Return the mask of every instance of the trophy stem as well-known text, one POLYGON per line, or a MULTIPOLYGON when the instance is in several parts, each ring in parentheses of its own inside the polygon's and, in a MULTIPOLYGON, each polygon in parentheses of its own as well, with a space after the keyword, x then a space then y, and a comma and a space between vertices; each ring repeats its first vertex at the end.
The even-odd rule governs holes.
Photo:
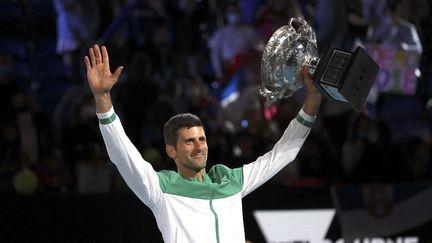
POLYGON ((315 72, 320 59, 317 57, 306 57, 305 59, 304 66, 306 66, 310 69, 308 69, 310 75, 313 76, 314 72, 315 72))

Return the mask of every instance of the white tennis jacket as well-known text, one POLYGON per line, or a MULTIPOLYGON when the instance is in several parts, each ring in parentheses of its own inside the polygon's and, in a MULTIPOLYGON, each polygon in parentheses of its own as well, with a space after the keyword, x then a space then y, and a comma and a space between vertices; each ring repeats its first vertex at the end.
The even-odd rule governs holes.
POLYGON ((143 203, 150 208, 154 215, 165 242, 170 243, 245 243, 242 206, 242 198, 263 184, 289 163, 294 160, 309 133, 315 118, 308 115, 301 110, 295 119, 293 119, 279 141, 274 145, 273 149, 254 161, 239 168, 232 169, 220 164, 213 166, 204 177, 202 184, 195 178, 187 180, 174 171, 164 171, 156 172, 148 162, 143 159, 140 153, 131 142, 125 133, 120 120, 116 115, 113 108, 106 113, 97 113, 101 132, 111 161, 115 164, 127 184, 143 203))

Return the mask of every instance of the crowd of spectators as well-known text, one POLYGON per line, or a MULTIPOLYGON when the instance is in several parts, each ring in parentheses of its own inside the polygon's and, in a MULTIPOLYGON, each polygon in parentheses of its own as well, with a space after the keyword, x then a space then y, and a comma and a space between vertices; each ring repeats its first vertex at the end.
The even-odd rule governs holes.
POLYGON ((209 149, 208 164, 223 163, 232 168, 253 161, 271 147, 300 109, 303 92, 269 105, 259 94, 261 53, 272 33, 293 17, 304 17, 316 31, 320 52, 329 44, 350 50, 360 43, 389 43, 405 49, 413 47, 420 57, 416 92, 412 95, 377 93, 377 99, 371 99, 362 112, 356 112, 347 104, 326 99, 313 129, 297 159, 272 179, 271 184, 295 187, 312 186, 326 186, 336 183, 399 182, 430 180, 432 175, 431 138, 432 51, 430 7, 429 1, 407 1, 269 0, 218 1, 214 0, 118 0, 100 1, 78 0, 5 0, 0 2, 0 104, 2 112, 0 120, 0 191, 24 193, 63 192, 99 193, 128 190, 107 156, 100 134, 92 97, 89 91, 83 65, 83 58, 90 45, 97 43, 106 45, 110 53, 111 69, 123 64, 126 68, 112 93, 116 111, 121 118, 128 136, 156 170, 175 169, 174 163, 165 155, 162 131, 163 124, 171 115, 181 112, 190 112, 199 115, 206 125, 209 149), (407 29, 401 35, 398 27, 407 29))

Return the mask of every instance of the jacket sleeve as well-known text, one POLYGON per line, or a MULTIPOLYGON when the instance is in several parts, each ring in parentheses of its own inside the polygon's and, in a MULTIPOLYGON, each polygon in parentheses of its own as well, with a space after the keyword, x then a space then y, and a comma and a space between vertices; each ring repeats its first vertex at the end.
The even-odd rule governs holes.
POLYGON ((156 172, 152 167, 151 164, 144 160, 139 152, 126 135, 119 118, 115 113, 112 107, 107 113, 97 113, 99 121, 99 125, 110 159, 116 166, 126 183, 131 189, 149 208, 154 209, 157 205, 162 195, 162 192, 160 188, 159 178, 156 172))
POLYGON ((242 196, 245 196, 256 189, 271 178, 283 168, 295 159, 308 135, 314 122, 315 118, 308 115, 301 109, 296 118, 292 120, 282 136, 274 146, 272 150, 259 157, 256 161, 243 166, 243 179, 242 196))

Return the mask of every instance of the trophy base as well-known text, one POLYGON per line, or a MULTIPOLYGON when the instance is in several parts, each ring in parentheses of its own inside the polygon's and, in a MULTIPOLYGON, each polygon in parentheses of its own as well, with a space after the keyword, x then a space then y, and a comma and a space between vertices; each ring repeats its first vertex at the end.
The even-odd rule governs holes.
POLYGON ((346 51, 330 46, 320 59, 313 76, 313 81, 324 94, 331 99, 349 103, 356 111, 361 111, 379 70, 380 68, 378 64, 369 56, 363 48, 359 47, 353 52, 346 51))

